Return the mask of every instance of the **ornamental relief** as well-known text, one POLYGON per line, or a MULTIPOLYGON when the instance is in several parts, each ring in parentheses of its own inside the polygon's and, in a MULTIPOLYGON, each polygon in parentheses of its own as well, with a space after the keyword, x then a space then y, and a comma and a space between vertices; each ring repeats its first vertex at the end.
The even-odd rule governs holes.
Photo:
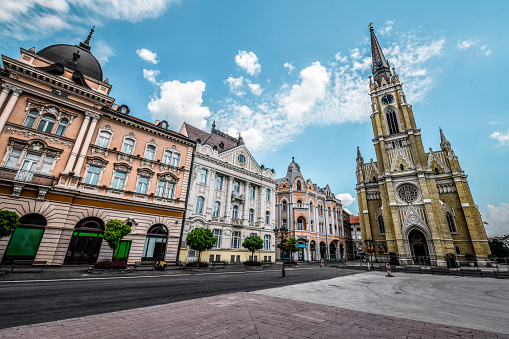
POLYGON ((66 141, 52 135, 48 135, 36 132, 34 132, 24 128, 19 128, 12 126, 6 126, 5 131, 10 134, 18 134, 23 136, 27 138, 37 138, 42 140, 47 141, 51 144, 58 144, 64 147, 71 148, 74 146, 74 143, 70 141, 66 141))
POLYGON ((411 182, 403 182, 401 183, 394 184, 394 192, 396 200, 396 203, 404 205, 415 204, 421 204, 423 203, 422 199, 422 195, 418 184, 411 182))
POLYGON ((77 117, 77 114, 66 111, 55 105, 47 103, 48 104, 38 102, 30 99, 27 99, 27 105, 25 111, 27 112, 31 109, 36 109, 39 113, 37 114, 41 115, 46 112, 55 116, 58 122, 61 118, 65 118, 69 120, 69 126, 75 117, 77 117))

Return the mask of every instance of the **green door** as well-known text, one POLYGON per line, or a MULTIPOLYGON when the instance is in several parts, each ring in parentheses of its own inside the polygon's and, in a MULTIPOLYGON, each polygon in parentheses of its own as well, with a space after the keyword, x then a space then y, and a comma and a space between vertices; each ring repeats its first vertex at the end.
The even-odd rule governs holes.
POLYGON ((44 232, 44 228, 27 228, 20 226, 14 232, 11 238, 3 259, 3 264, 11 264, 15 260, 23 259, 26 260, 33 260, 36 255, 44 232))

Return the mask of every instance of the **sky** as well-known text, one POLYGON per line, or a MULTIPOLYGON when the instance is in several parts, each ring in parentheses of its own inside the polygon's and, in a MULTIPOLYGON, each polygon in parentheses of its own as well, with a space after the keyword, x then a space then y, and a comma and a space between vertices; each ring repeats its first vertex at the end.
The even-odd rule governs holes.
POLYGON ((235 136, 240 132, 257 162, 275 170, 277 178, 285 176, 293 155, 305 177, 322 187, 328 184, 347 210, 358 214, 355 170, 356 146, 360 148, 365 161, 375 157, 370 114, 368 79, 371 64, 368 25, 371 21, 386 57, 399 75, 408 101, 412 106, 425 148, 439 149, 439 126, 443 129, 468 177, 470 189, 486 223, 487 236, 509 234, 509 180, 504 180, 509 163, 509 107, 505 85, 508 76, 509 44, 506 23, 509 16, 509 1, 442 1, 420 2, 396 1, 338 1, 260 0, 256 1, 162 0, 3 0, 0 15, 0 53, 15 58, 19 57, 19 48, 35 47, 37 51, 53 43, 76 44, 85 40, 93 24, 95 29, 90 45, 113 89, 110 93, 117 103, 129 105, 132 115, 150 121, 166 119, 177 132, 184 121, 209 132, 214 120, 218 129, 235 136))

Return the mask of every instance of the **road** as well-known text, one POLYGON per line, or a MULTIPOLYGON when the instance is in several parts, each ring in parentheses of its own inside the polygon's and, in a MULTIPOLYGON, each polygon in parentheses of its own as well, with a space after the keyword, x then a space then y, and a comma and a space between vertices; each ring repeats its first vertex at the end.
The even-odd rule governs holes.
POLYGON ((213 271, 189 273, 185 271, 162 272, 158 274, 143 275, 139 273, 124 276, 104 277, 91 276, 68 279, 52 279, 21 281, 0 280, 0 328, 5 328, 117 311, 164 304, 234 292, 248 292, 257 290, 315 281, 360 273, 362 271, 312 266, 299 268, 289 269, 287 278, 281 278, 281 272, 275 268, 261 271, 213 271))

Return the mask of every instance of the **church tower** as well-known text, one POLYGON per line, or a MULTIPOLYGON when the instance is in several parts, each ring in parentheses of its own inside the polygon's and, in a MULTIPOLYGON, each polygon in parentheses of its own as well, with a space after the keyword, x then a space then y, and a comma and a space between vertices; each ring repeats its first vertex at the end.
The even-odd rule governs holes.
POLYGON ((467 177, 460 166, 458 159, 444 133, 440 129, 440 144, 441 150, 425 152, 421 138, 421 130, 417 127, 411 105, 407 103, 403 88, 395 69, 391 68, 383 53, 373 29, 370 24, 370 32, 372 59, 372 76, 369 83, 372 109, 371 120, 374 137, 373 141, 377 161, 364 162, 361 152, 357 148, 356 172, 360 222, 363 239, 372 239, 377 242, 376 252, 382 250, 397 255, 401 264, 427 264, 445 266, 448 253, 456 256, 460 262, 465 262, 472 255, 476 257, 479 265, 485 265, 490 251, 483 223, 468 186, 467 177))

